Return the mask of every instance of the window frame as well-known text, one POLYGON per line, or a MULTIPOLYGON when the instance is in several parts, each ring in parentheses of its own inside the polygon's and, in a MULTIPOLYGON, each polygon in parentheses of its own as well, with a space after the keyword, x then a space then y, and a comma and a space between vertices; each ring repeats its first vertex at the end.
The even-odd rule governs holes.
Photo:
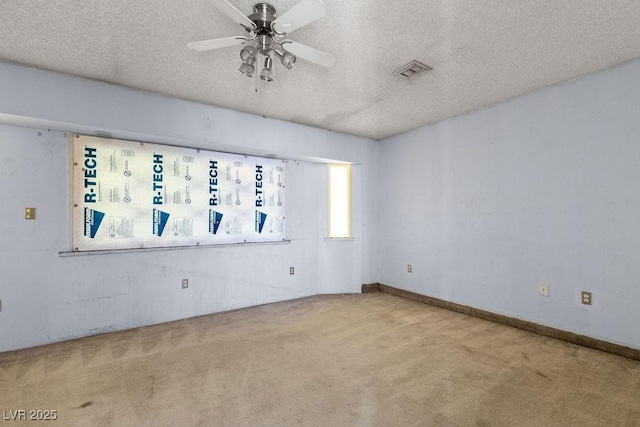
POLYGON ((351 165, 347 163, 328 164, 328 239, 352 239, 352 223, 351 219, 352 213, 352 195, 351 172, 351 165), (334 182, 337 178, 333 173, 340 170, 346 171, 346 176, 340 177, 340 182, 334 182), (341 194, 336 194, 335 185, 341 185, 346 187, 346 191, 341 191, 341 194), (343 206, 335 207, 338 202, 343 206), (335 215, 341 215, 341 218, 336 218, 335 215))

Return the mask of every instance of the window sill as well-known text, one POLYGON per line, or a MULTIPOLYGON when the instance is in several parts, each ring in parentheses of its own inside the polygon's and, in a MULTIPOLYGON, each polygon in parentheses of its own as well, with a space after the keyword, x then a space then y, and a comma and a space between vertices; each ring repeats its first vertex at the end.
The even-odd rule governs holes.
POLYGON ((206 245, 161 247, 138 248, 122 249, 92 250, 86 251, 63 251, 59 252, 59 257, 89 256, 87 255, 102 255, 146 252, 161 251, 175 251, 184 250, 222 248, 234 247, 255 246, 290 244, 292 240, 286 239, 281 241, 250 242, 234 243, 226 243, 206 245))

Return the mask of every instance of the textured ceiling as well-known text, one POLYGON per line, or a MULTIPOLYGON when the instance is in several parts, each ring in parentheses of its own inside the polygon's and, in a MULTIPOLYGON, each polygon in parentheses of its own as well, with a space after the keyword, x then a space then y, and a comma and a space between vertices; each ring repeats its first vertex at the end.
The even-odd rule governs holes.
MULTIPOLYGON (((276 79, 270 83, 254 81, 238 73, 240 45, 199 54, 185 47, 190 41, 246 34, 242 28, 212 6, 208 0, 166 0, 144 1, 118 0, 3 0, 0 15, 0 59, 136 88, 208 104, 377 139, 381 139, 640 57, 640 0, 420 0, 353 0, 349 1, 325 0, 328 16, 290 34, 288 38, 336 55, 337 63, 331 70, 300 60, 289 72, 276 63, 276 79), (411 80, 391 73, 414 58, 431 66, 435 70, 411 80)), ((298 0, 271 0, 281 15, 298 0)), ((249 14, 255 1, 230 0, 240 11, 249 14)))

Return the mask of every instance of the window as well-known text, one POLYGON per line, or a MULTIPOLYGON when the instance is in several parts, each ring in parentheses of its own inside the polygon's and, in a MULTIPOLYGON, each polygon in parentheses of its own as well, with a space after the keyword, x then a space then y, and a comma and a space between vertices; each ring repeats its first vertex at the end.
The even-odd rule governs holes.
POLYGON ((329 167, 329 238, 351 238, 351 173, 350 165, 346 164, 331 164, 329 167))
POLYGON ((203 246, 208 245, 286 241, 286 163, 281 160, 148 143, 73 135, 73 248, 75 252, 88 251, 151 248, 203 246))

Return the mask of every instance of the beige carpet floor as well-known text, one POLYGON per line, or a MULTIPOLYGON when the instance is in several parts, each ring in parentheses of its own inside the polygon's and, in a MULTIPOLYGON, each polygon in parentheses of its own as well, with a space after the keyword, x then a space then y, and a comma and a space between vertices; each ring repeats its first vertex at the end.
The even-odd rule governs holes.
POLYGON ((318 296, 229 312, 0 354, 0 425, 22 425, 26 422, 5 420, 17 410, 57 410, 57 420, 35 424, 69 426, 162 426, 272 426, 304 425, 327 426, 640 426, 640 362, 585 348, 378 292, 360 295, 318 296))

